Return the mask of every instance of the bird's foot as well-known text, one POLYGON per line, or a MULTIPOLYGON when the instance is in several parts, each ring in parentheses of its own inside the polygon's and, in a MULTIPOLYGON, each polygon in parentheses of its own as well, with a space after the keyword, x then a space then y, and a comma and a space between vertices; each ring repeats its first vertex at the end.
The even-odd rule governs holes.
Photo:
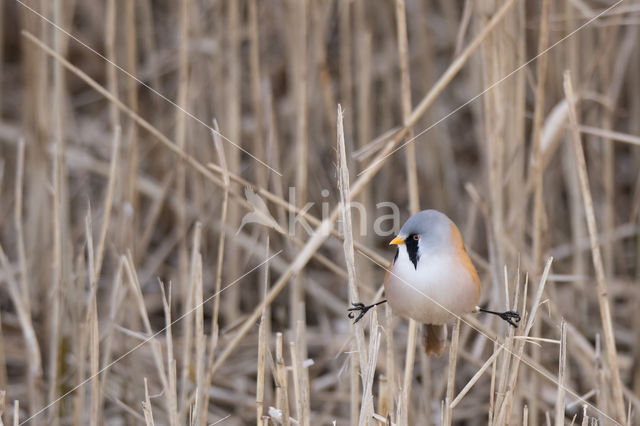
POLYGON ((366 306, 360 302, 352 302, 353 308, 348 308, 349 314, 348 312, 348 317, 353 320, 355 316, 354 324, 358 322, 370 309, 376 306, 387 302, 387 300, 385 300, 366 306))
POLYGON ((521 318, 520 314, 518 312, 514 311, 506 311, 499 314, 500 318, 502 319, 514 327, 517 328, 519 322, 520 322, 521 318))
POLYGON ((521 318, 520 314, 518 312, 514 311, 497 312, 479 308, 479 311, 482 312, 491 314, 496 315, 514 327, 517 328, 521 318))

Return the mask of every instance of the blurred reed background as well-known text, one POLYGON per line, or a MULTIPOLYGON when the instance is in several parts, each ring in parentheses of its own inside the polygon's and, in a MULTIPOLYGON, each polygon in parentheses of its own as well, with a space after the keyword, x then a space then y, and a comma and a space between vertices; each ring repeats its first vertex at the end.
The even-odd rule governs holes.
POLYGON ((0 412, 5 424, 231 424, 466 424, 638 424, 640 405, 640 243, 639 230, 640 188, 640 2, 632 0, 169 0, 0 0, 0 412), (401 223, 418 209, 437 208, 458 223, 483 283, 482 305, 500 311, 512 306, 524 315, 518 330, 493 317, 469 315, 454 325, 451 349, 440 358, 426 358, 416 341, 416 328, 381 306, 353 326, 345 314, 350 301, 375 302, 393 251, 386 245, 391 237, 374 234, 375 220, 390 212, 380 202, 396 203, 401 223), (366 213, 342 208, 349 199, 366 205, 366 213))

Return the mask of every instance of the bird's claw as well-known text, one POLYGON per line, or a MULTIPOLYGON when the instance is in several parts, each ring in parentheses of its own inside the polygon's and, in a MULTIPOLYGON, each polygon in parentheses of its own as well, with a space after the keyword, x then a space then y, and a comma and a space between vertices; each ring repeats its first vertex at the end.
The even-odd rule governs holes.
POLYGON ((500 318, 501 318, 508 323, 514 327, 517 328, 521 318, 519 313, 515 311, 506 311, 499 314, 500 318))
POLYGON ((350 319, 354 319, 354 318, 359 311, 358 315, 355 319, 354 324, 358 322, 368 311, 370 308, 374 306, 375 305, 365 306, 363 303, 359 302, 352 302, 353 307, 352 308, 348 308, 349 314, 348 312, 348 316, 350 319))
POLYGON ((348 312, 348 317, 353 320, 355 316, 354 324, 358 322, 370 309, 376 306, 386 302, 386 300, 385 300, 366 306, 360 302, 352 302, 352 308, 348 308, 349 314, 348 312), (358 312, 360 313, 355 317, 358 312))

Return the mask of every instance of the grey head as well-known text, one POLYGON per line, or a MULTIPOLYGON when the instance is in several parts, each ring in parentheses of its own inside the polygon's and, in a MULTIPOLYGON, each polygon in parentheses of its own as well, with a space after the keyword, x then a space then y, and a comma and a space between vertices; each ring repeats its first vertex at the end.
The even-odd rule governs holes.
POLYGON ((397 238, 391 244, 405 244, 408 256, 417 269, 417 263, 421 256, 428 253, 441 252, 444 247, 450 247, 451 235, 451 220, 444 214, 436 210, 424 210, 410 217, 401 228, 397 238))
POLYGON ((410 217, 401 228, 398 236, 404 239, 411 235, 416 234, 420 235, 420 239, 426 242, 431 241, 435 243, 445 240, 449 242, 450 234, 451 220, 444 214, 436 210, 424 210, 410 217))

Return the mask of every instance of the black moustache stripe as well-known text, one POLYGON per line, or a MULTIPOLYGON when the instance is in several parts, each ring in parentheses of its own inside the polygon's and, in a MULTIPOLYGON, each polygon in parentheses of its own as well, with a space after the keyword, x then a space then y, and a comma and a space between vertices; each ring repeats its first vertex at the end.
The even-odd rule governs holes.
POLYGON ((413 233, 405 239, 405 243, 409 257, 414 266, 416 270, 419 257, 418 254, 418 243, 419 241, 413 238, 413 233))

